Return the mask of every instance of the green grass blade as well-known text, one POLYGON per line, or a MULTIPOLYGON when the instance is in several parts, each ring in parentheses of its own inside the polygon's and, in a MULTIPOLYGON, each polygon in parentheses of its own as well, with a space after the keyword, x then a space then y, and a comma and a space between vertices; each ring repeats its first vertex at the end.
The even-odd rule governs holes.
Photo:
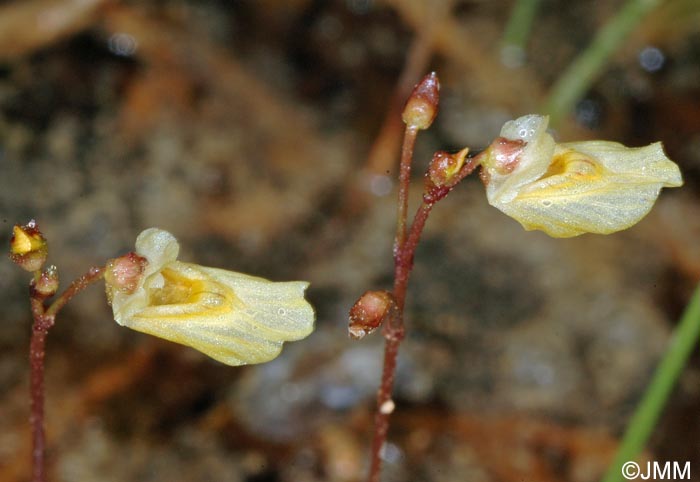
POLYGON ((657 423, 663 409, 673 388, 694 348, 700 340, 700 286, 698 286, 673 334, 668 347, 628 426, 613 462, 602 480, 604 482, 619 482, 625 480, 621 473, 621 466, 628 461, 633 461, 644 447, 657 423))

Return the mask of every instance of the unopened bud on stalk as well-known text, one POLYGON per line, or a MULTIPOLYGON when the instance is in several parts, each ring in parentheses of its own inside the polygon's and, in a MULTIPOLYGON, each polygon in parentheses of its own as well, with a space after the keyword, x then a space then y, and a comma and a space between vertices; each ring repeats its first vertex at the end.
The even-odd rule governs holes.
POLYGON ((10 259, 16 264, 27 271, 32 272, 39 271, 47 259, 48 253, 47 242, 38 228, 34 220, 30 220, 25 226, 15 225, 13 229, 13 235, 10 242, 10 259))
POLYGON ((443 151, 439 151, 435 153, 427 171, 427 176, 432 184, 437 187, 450 186, 463 166, 469 150, 470 149, 466 148, 456 153, 452 154, 443 151))
POLYGON ((434 71, 424 77, 414 88, 404 108, 402 118, 405 124, 409 127, 424 130, 429 128, 437 115, 439 100, 439 79, 434 71))
POLYGON ((127 294, 131 294, 137 289, 142 278, 147 264, 147 259, 132 252, 108 261, 105 268, 104 278, 106 283, 108 298, 110 301, 115 290, 127 294))
POLYGON ((33 285, 34 292, 40 295, 41 297, 46 298, 53 296, 58 290, 59 286, 59 280, 57 266, 52 265, 45 269, 36 280, 33 285))
POLYGON ((392 294, 386 291, 367 291, 358 299, 349 312, 349 336, 354 339, 360 339, 372 332, 380 326, 390 312, 395 306, 395 302, 392 294))
POLYGON ((425 174, 425 181, 423 197, 425 203, 434 203, 445 197, 453 188, 456 184, 460 182, 471 169, 467 172, 462 172, 463 169, 467 169, 465 166, 466 157, 469 150, 466 148, 453 154, 443 151, 439 151, 434 154, 428 169, 425 174))

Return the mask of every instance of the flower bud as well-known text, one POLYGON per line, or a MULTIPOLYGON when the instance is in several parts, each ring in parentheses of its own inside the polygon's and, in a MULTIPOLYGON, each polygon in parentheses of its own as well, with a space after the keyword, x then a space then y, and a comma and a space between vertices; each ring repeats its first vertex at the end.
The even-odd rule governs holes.
POLYGON ((110 301, 115 290, 123 293, 130 294, 136 290, 143 276, 147 263, 146 258, 140 256, 133 252, 131 252, 119 257, 108 261, 105 268, 104 278, 106 283, 108 296, 110 301))
POLYGON ((504 175, 513 172, 519 163, 526 144, 523 140, 519 139, 513 140, 502 137, 497 137, 487 149, 488 154, 482 162, 482 166, 491 167, 499 174, 504 175))
POLYGON ((58 272, 56 266, 52 265, 45 269, 33 284, 33 291, 43 298, 47 298, 53 296, 58 291, 59 285, 59 281, 58 272))
POLYGON ((451 181, 453 181, 463 166, 469 150, 470 149, 466 148, 454 154, 450 154, 444 151, 439 151, 435 153, 428 168, 427 175, 430 181, 435 186, 439 187, 451 185, 451 181))
POLYGON ((428 129, 434 120, 438 112, 439 92, 440 87, 438 77, 434 71, 424 77, 414 88, 405 106, 402 117, 405 124, 409 127, 423 130, 428 129))
POLYGON ((436 202, 445 197, 453 188, 472 169, 462 172, 465 167, 465 161, 469 150, 466 148, 454 154, 451 154, 444 151, 439 151, 435 153, 427 170, 425 176, 425 181, 423 197, 424 202, 431 204, 436 202))
POLYGON ((395 306, 395 302, 392 294, 386 291, 367 291, 358 299, 349 312, 349 336, 354 339, 360 339, 372 332, 379 327, 390 312, 395 306))
POLYGON ((38 228, 34 220, 30 220, 25 226, 15 225, 13 229, 13 235, 10 242, 10 258, 13 262, 27 271, 32 272, 39 271, 47 259, 48 253, 47 242, 38 228))

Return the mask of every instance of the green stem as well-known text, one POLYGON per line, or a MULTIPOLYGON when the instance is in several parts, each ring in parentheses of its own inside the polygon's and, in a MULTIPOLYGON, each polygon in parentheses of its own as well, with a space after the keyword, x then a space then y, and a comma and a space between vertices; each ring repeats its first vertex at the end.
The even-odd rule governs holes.
POLYGON ((627 430, 619 447, 614 460, 604 477, 602 482, 616 482, 624 480, 621 473, 622 465, 628 461, 633 461, 643 448, 656 425, 663 408, 693 349, 700 340, 700 284, 694 294, 673 334, 669 345, 643 397, 631 419, 627 430))
POLYGON ((540 4, 542 0, 517 0, 512 10, 511 15, 506 26, 502 42, 503 48, 516 48, 524 52, 533 22, 540 4))
POLYGON ((544 104, 543 111, 549 114, 551 124, 555 125, 565 115, 569 113, 603 68, 609 58, 622 42, 647 14, 660 4, 662 0, 628 0, 617 14, 604 26, 600 29, 591 43, 574 61, 554 85, 548 98, 544 104))

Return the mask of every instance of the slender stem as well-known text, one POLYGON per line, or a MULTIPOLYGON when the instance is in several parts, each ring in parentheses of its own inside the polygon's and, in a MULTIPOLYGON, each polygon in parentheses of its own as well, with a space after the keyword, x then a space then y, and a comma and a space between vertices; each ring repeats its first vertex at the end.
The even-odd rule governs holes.
MULTIPOLYGON (((413 266, 414 254, 425 224, 434 204, 423 202, 416 213, 408 236, 399 252, 395 266, 394 296, 400 313, 403 313, 409 276, 413 266)), ((403 315, 399 318, 403 321, 403 315)))
POLYGON ((45 482, 46 478, 45 469, 45 447, 44 414, 44 361, 46 336, 48 331, 45 321, 40 318, 35 320, 30 343, 30 418, 32 445, 32 482, 45 482))
MULTIPOLYGON (((383 333, 386 340, 382 378, 377 397, 377 409, 374 420, 375 430, 372 446, 370 467, 368 482, 379 482, 381 470, 381 452, 387 438, 390 416, 394 408, 394 404, 391 398, 397 363, 398 350, 405 333, 403 318, 408 282, 413 266, 415 252, 429 215, 436 202, 445 197, 453 187, 473 171, 481 162, 487 152, 483 152, 473 158, 469 159, 449 185, 441 187, 433 186, 424 193, 423 200, 415 215, 407 237, 405 233, 405 210, 399 210, 399 217, 395 250, 394 284, 393 291, 395 306, 385 323, 383 333), (400 241, 398 233, 404 233, 404 238, 400 241)), ((408 190, 408 177, 403 177, 400 189, 408 190)), ((406 197, 400 195, 399 202, 405 201, 406 197)))
POLYGON ((415 215, 409 234, 403 243, 397 244, 398 248, 395 258, 395 266, 394 297, 396 301, 396 309, 386 322, 383 332, 386 341, 381 385, 377 397, 377 410, 375 416, 375 431, 372 444, 371 461, 368 482, 379 482, 381 470, 381 452, 386 440, 389 426, 389 419, 394 407, 391 397, 395 377, 399 345, 404 337, 403 311, 405 304, 405 299, 410 273, 412 269, 415 250, 430 212, 435 203, 423 202, 415 215))
POLYGON ((543 108, 544 112, 549 114, 551 124, 555 125, 562 117, 570 112, 574 105, 601 71, 609 58, 629 34, 641 21, 648 14, 661 3, 661 0, 628 0, 619 12, 605 25, 598 31, 594 39, 586 49, 581 53, 559 78, 553 88, 543 108))
POLYGON ((673 334, 668 347, 643 397, 631 419, 629 425, 614 459, 603 479, 603 482, 616 482, 624 480, 622 476, 621 469, 624 463, 635 459, 648 440, 658 420, 663 408, 693 349, 700 341, 700 285, 699 285, 684 312, 680 321, 673 334))
POLYGON ((91 283, 101 279, 104 273, 104 268, 91 267, 86 274, 77 279, 46 309, 44 305, 44 298, 34 288, 36 276, 30 285, 30 300, 33 319, 32 333, 30 343, 30 420, 32 444, 31 460, 32 464, 32 482, 46 482, 46 441, 44 425, 45 416, 44 403, 44 391, 45 356, 46 338, 49 330, 54 324, 56 314, 64 307, 67 302, 91 283))
POLYGON ((390 319, 384 330, 385 342, 384 363, 381 384, 377 396, 377 408, 374 419, 374 435, 371 450, 371 464, 368 478, 368 482, 379 482, 380 478, 382 461, 381 456, 388 432, 390 415, 393 411, 394 406, 391 396, 395 377, 399 345, 403 337, 403 329, 402 314, 397 311, 395 319, 390 319))
POLYGON ((93 266, 84 274, 72 282, 70 286, 57 298, 54 301, 46 311, 46 314, 55 316, 65 305, 67 302, 90 284, 101 279, 104 274, 104 267, 97 267, 93 266))
POLYGON ((408 194, 410 182, 411 165, 418 129, 414 127, 406 126, 402 148, 399 175, 398 206, 397 225, 397 229, 394 248, 394 254, 397 255, 401 249, 406 236, 406 226, 408 202, 408 194))

